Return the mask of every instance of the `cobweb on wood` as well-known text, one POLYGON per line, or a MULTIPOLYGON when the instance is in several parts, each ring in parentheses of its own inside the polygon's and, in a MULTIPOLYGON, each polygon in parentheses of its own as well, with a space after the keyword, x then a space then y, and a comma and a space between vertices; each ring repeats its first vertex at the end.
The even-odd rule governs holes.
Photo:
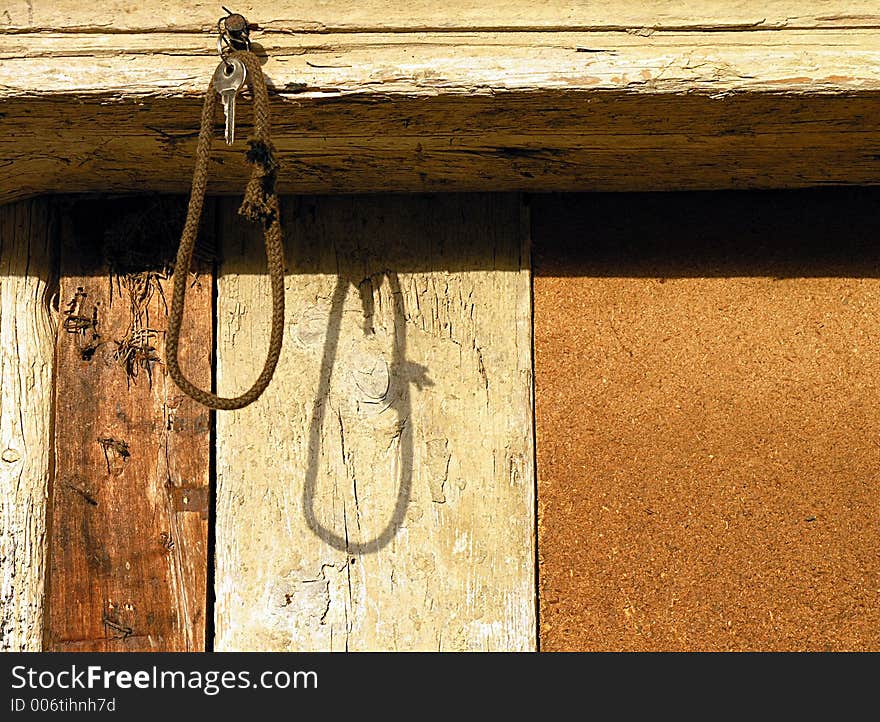
MULTIPOLYGON (((115 358, 123 367, 130 383, 136 381, 142 371, 146 374, 151 386, 154 365, 162 362, 159 352, 161 332, 152 325, 150 315, 151 304, 157 294, 166 314, 168 309, 162 282, 168 280, 173 272, 177 246, 186 211, 185 199, 173 197, 157 197, 136 210, 125 213, 108 226, 104 234, 104 255, 110 271, 110 304, 116 295, 129 303, 129 324, 121 339, 116 340, 115 358)), ((197 261, 210 263, 214 256, 210 249, 203 247, 195 253, 197 261)))

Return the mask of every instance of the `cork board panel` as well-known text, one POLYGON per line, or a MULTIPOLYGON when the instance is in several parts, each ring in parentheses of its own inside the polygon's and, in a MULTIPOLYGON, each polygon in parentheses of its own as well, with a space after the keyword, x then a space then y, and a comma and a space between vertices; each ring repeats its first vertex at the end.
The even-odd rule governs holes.
POLYGON ((879 193, 865 190, 807 192, 546 196, 533 199, 536 415, 539 522, 540 643, 543 650, 880 650, 880 322, 879 193))

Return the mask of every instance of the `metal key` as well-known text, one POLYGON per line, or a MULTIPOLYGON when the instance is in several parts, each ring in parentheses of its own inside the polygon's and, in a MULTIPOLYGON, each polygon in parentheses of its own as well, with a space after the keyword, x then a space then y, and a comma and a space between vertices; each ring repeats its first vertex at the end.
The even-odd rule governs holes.
POLYGON ((243 85, 246 77, 246 69, 242 61, 236 58, 231 58, 227 60, 222 60, 215 71, 213 78, 214 87, 221 97, 225 116, 225 139, 227 144, 232 144, 234 140, 235 112, 235 105, 237 93, 243 85))

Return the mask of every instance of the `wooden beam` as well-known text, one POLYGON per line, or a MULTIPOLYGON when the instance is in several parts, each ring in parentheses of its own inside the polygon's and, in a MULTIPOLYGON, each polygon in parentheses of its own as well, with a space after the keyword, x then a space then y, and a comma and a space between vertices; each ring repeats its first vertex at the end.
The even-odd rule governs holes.
POLYGON ((55 237, 50 204, 45 200, 35 200, 0 207, 0 651, 39 651, 42 647, 45 565, 46 506, 51 453, 50 437, 54 330, 50 299, 54 292, 53 276, 55 237))
MULTIPOLYGON (((526 0, 486 0, 476 3, 454 0, 440 4, 429 0, 373 0, 355 4, 339 0, 316 3, 305 0, 281 0, 270 3, 260 0, 236 3, 234 9, 265 30, 292 33, 323 33, 336 32, 491 29, 495 30, 614 29, 638 31, 646 29, 700 30, 725 28, 766 29, 880 27, 880 13, 872 0, 812 0, 804 3, 793 0, 673 0, 644 0, 636 4, 629 2, 575 2, 571 0, 546 0, 537 4, 526 0)), ((31 0, 8 0, 0 17, 0 32, 72 31, 102 33, 110 29, 129 32, 169 29, 176 31, 213 31, 219 9, 198 0, 177 1, 160 0, 149 6, 139 6, 120 0, 88 4, 70 0, 54 0, 51 4, 35 3, 31 0)))
MULTIPOLYGON (((873 110, 880 94, 877 66, 880 38, 874 28, 838 29, 824 28, 665 30, 641 34, 618 31, 448 31, 286 33, 279 29, 255 34, 255 41, 269 56, 264 68, 273 90, 274 134, 284 165, 280 187, 288 192, 471 190, 620 190, 740 188, 878 183, 879 123, 873 110)), ((194 32, 80 32, 65 28, 63 32, 6 33, 0 55, 0 157, 9 171, 0 181, 0 200, 48 192, 103 190, 186 191, 192 166, 200 99, 216 60, 213 35, 194 32)), ((245 179, 240 147, 216 147, 211 176, 215 192, 238 192, 245 179)), ((248 102, 240 102, 240 136, 245 137, 250 122, 248 102)))
MULTIPOLYGON (((55 412, 55 470, 52 501, 51 557, 46 648, 57 651, 200 651, 205 645, 210 414, 182 394, 166 376, 163 360, 170 286, 168 271, 182 222, 181 198, 121 201, 82 201, 73 206, 63 227, 60 292, 62 308, 57 340, 55 412)), ((212 275, 209 265, 192 278, 181 339, 182 363, 201 384, 209 384, 212 341, 212 275)))
MULTIPOLYGON (((289 328, 277 374, 265 396, 244 410, 217 415, 216 649, 225 650, 529 650, 536 646, 534 571, 534 511, 531 420, 530 303, 527 232, 516 196, 442 196, 431 197, 287 198, 283 202, 290 281, 287 293, 289 328)), ((268 335, 268 282, 258 250, 260 236, 236 222, 231 201, 222 215, 224 262, 219 280, 218 385, 226 394, 249 385, 261 362, 268 335)))

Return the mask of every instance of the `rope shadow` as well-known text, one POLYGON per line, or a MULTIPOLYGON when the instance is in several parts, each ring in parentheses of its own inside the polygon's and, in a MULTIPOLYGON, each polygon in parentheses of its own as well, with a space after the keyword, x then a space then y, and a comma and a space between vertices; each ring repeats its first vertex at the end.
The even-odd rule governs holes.
MULTIPOLYGON (((349 283, 357 285, 354 280, 339 276, 333 293, 321 364, 319 385, 315 396, 309 432, 308 459, 302 500, 305 519, 310 530, 331 547, 351 555, 361 555, 378 552, 392 541, 403 524, 411 497, 413 469, 413 435, 410 384, 420 387, 432 385, 424 367, 406 360, 407 339, 405 309, 398 274, 387 270, 383 274, 389 283, 393 304, 394 329, 393 338, 393 359, 389 370, 391 379, 401 381, 401 393, 391 395, 390 408, 396 413, 399 427, 399 452, 398 493, 390 519, 380 533, 366 541, 352 541, 348 536, 346 524, 345 534, 341 534, 325 525, 318 519, 315 511, 319 458, 321 447, 321 434, 329 402, 330 388, 340 335, 345 300, 349 283)), ((358 285, 364 310, 366 334, 372 333, 373 306, 362 287, 358 285)))

